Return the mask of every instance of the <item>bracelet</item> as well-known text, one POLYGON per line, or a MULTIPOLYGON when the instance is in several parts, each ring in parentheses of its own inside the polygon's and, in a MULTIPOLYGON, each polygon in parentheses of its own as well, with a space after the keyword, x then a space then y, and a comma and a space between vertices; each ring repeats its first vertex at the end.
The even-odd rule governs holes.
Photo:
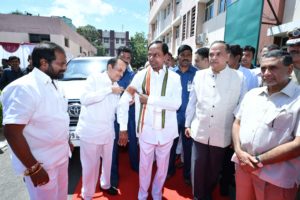
POLYGON ((39 164, 39 168, 34 172, 29 175, 30 176, 31 176, 38 173, 42 168, 41 164, 40 166, 39 164))
POLYGON ((41 164, 43 164, 38 162, 32 166, 31 167, 26 169, 24 172, 24 176, 29 176, 33 174, 35 172, 41 168, 41 164))

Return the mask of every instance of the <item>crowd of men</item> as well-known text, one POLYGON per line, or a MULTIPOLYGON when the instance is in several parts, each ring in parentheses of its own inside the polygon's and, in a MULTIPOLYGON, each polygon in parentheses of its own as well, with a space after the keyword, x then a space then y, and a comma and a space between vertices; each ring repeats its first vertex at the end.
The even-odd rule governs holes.
POLYGON ((33 70, 31 55, 29 55, 28 58, 28 65, 25 69, 21 70, 20 65, 20 61, 19 57, 15 56, 11 56, 7 59, 3 58, 2 61, 2 65, 0 69, 0 90, 3 90, 3 88, 13 81, 27 74, 33 70))
MULTIPOLYGON (((131 70, 130 64, 132 56, 130 48, 122 47, 118 50, 118 56, 109 60, 107 64, 107 71, 100 74, 93 74, 87 78, 85 89, 80 99, 82 107, 76 132, 80 135, 80 156, 82 167, 83 183, 81 195, 84 200, 93 199, 98 179, 100 163, 102 161, 102 171, 100 179, 101 189, 111 195, 117 195, 119 181, 118 146, 129 146, 131 168, 139 174, 139 188, 137 199, 144 200, 148 198, 153 164, 156 160, 157 169, 152 185, 151 197, 155 200, 161 200, 164 183, 176 173, 176 162, 177 154, 182 154, 183 170, 183 181, 192 187, 193 200, 212 200, 212 193, 219 181, 222 195, 228 195, 229 184, 236 182, 236 199, 262 199, 266 200, 295 199, 300 182, 300 86, 300 28, 289 33, 286 51, 273 44, 266 46, 260 51, 258 68, 253 65, 255 50, 252 46, 229 45, 223 41, 213 41, 209 48, 200 48, 195 52, 193 65, 193 49, 187 45, 181 45, 177 51, 177 64, 165 43, 156 40, 148 45, 148 63, 145 68, 135 74, 131 70)), ((36 46, 32 54, 33 70, 27 75, 14 81, 4 88, 2 95, 4 133, 12 150, 14 167, 18 173, 23 174, 31 199, 67 199, 68 156, 73 147, 68 140, 68 127, 67 102, 56 80, 66 69, 66 58, 64 50, 56 44, 47 42, 36 46)), ((12 71, 17 64, 10 62, 12 71)))

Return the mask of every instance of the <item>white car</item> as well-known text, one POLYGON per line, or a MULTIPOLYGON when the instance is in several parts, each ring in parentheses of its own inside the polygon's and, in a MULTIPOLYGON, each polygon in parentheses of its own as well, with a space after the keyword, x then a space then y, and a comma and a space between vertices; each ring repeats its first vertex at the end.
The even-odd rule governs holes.
POLYGON ((73 59, 69 61, 67 65, 67 69, 62 79, 60 79, 59 83, 62 87, 64 91, 65 95, 68 100, 68 112, 70 117, 70 121, 69 130, 70 138, 74 146, 79 146, 79 136, 75 134, 75 130, 77 125, 81 108, 80 97, 83 92, 84 86, 85 81, 90 74, 95 73, 100 73, 107 70, 107 61, 112 57, 79 57, 73 59))

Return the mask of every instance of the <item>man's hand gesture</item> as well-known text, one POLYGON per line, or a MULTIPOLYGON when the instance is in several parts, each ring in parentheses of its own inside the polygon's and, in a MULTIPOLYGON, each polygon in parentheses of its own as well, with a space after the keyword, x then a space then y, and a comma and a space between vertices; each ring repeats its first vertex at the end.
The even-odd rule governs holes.
POLYGON ((121 94, 124 90, 124 88, 119 86, 112 86, 112 93, 117 94, 121 94))
POLYGON ((121 146, 126 146, 128 142, 128 135, 127 131, 120 131, 119 135, 119 139, 118 144, 121 146))

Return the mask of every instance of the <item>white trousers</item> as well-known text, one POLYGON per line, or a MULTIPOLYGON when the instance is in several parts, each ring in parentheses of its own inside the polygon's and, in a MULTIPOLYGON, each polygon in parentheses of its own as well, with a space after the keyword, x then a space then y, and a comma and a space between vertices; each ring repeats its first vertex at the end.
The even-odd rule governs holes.
POLYGON ((95 192, 97 181, 99 176, 100 160, 100 156, 102 159, 102 168, 100 180, 100 184, 101 188, 105 189, 109 189, 111 185, 110 183, 111 169, 112 159, 113 139, 106 144, 94 144, 83 141, 80 141, 80 156, 82 168, 82 184, 83 182, 81 193, 82 196, 85 200, 92 199, 95 192))
POLYGON ((173 142, 173 140, 163 145, 158 145, 150 144, 140 140, 140 153, 139 176, 139 187, 138 200, 146 200, 148 196, 148 189, 150 185, 154 155, 155 154, 157 166, 157 170, 154 179, 152 187, 152 194, 153 200, 162 200, 162 192, 163 186, 167 175, 170 153, 173 142))
POLYGON ((68 161, 53 169, 47 170, 46 170, 48 174, 49 178, 49 181, 46 185, 34 187, 30 177, 29 176, 25 176, 25 183, 28 190, 29 194, 31 200, 67 200, 68 196, 68 161))

